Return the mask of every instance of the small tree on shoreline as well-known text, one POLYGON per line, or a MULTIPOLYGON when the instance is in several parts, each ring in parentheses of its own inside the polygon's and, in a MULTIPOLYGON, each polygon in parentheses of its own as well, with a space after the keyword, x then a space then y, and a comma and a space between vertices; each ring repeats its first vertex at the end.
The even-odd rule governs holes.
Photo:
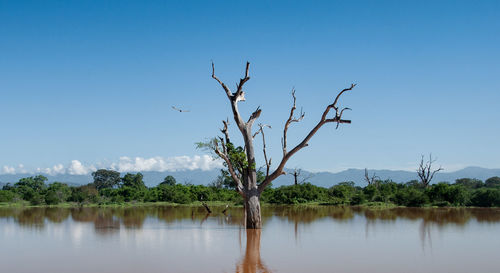
POLYGON ((429 186, 435 174, 440 171, 445 169, 439 167, 438 169, 432 170, 432 165, 436 160, 432 160, 432 154, 429 154, 429 159, 428 161, 424 163, 424 157, 422 154, 419 166, 417 170, 417 174, 419 177, 422 184, 425 188, 429 186))

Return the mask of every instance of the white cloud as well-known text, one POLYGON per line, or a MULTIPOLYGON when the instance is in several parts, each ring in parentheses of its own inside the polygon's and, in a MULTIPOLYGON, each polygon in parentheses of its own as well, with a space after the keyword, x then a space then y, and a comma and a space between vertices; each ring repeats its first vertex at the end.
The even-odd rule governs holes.
POLYGON ((55 165, 51 168, 37 168, 36 171, 38 173, 42 173, 50 175, 64 174, 66 170, 65 171, 65 167, 61 164, 56 164, 58 165, 55 165))
POLYGON ((18 166, 17 173, 19 173, 23 174, 28 173, 28 172, 25 168, 23 164, 19 164, 18 166))
POLYGON ((3 174, 15 174, 16 172, 15 168, 10 166, 3 166, 2 171, 3 174))
POLYGON ((88 166, 84 166, 80 161, 76 160, 72 160, 70 165, 67 170, 68 173, 74 175, 85 175, 90 173, 96 170, 97 169, 93 166, 92 165, 88 166))
POLYGON ((152 171, 160 171, 158 172, 167 171, 194 170, 198 169, 205 170, 209 170, 215 168, 220 168, 222 165, 221 161, 217 160, 213 160, 213 158, 207 155, 199 156, 198 155, 191 157, 187 156, 169 157, 171 158, 155 157, 149 158, 135 157, 134 159, 127 157, 120 157, 119 162, 111 164, 111 168, 120 172, 129 172, 152 171))
MULTIPOLYGON (((49 175, 65 174, 65 173, 73 175, 87 175, 97 170, 97 165, 99 168, 112 169, 121 172, 133 172, 156 171, 160 172, 167 171, 196 170, 200 169, 204 171, 222 167, 222 161, 213 159, 213 158, 207 155, 197 155, 195 156, 181 156, 164 158, 159 156, 148 158, 138 157, 132 158, 124 156, 119 158, 120 159, 116 162, 105 164, 99 163, 95 165, 86 165, 78 160, 73 160, 66 167, 62 164, 57 164, 49 168, 37 168, 30 172, 41 173, 49 175)), ((21 163, 17 168, 9 166, 3 166, 2 171, 3 174, 29 173, 21 163)))

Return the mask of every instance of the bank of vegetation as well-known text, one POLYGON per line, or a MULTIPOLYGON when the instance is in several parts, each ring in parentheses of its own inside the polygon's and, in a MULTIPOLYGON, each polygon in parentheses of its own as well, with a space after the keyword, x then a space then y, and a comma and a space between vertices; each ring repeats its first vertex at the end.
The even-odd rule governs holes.
MULTIPOLYGON (((108 170, 99 170, 93 173, 94 182, 83 186, 70 186, 62 182, 47 183, 47 178, 41 175, 23 178, 17 182, 5 184, 0 192, 0 203, 10 205, 14 204, 37 205, 101 205, 158 203, 163 202, 182 204, 188 204, 204 202, 219 202, 225 204, 242 204, 242 198, 234 189, 234 184, 227 172, 222 171, 220 176, 207 186, 202 185, 178 184, 173 176, 168 176, 155 187, 146 187, 141 173, 128 173, 121 177, 119 172, 108 170)), ((432 206, 457 206, 500 207, 500 177, 492 177, 484 181, 467 178, 457 179, 454 183, 442 182, 424 186, 420 181, 412 181, 405 183, 397 183, 390 180, 375 180, 365 187, 355 186, 354 182, 343 182, 328 188, 316 186, 309 183, 301 183, 294 185, 266 188, 261 197, 262 203, 275 204, 300 204, 357 205, 407 206, 411 207, 432 206)))

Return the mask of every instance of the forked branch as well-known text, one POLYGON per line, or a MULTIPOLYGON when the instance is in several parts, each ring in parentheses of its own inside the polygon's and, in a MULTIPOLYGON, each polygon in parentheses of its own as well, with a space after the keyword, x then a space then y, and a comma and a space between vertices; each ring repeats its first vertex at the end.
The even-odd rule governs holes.
POLYGON ((282 144, 283 156, 285 156, 287 152, 287 132, 289 127, 291 123, 295 122, 299 122, 304 118, 305 114, 302 110, 301 108, 301 112, 298 118, 294 116, 294 112, 296 109, 296 100, 295 91, 296 90, 292 89, 293 104, 291 108, 289 117, 285 123, 282 140, 282 144))
POLYGON ((237 98, 238 97, 239 97, 243 91, 242 89, 244 84, 250 79, 249 74, 249 67, 250 63, 248 61, 246 64, 245 74, 244 78, 241 78, 239 84, 237 84, 237 90, 235 94, 237 98))
POLYGON ((237 105, 239 101, 245 101, 243 89, 243 85, 250 79, 249 74, 249 67, 250 63, 248 61, 246 64, 245 75, 236 86, 236 92, 232 93, 230 89, 215 75, 215 67, 212 61, 212 78, 216 80, 220 84, 224 90, 231 104, 233 114, 236 124, 243 135, 246 127, 246 124, 241 117, 238 109, 238 105, 237 105))
POLYGON ((271 126, 266 124, 258 124, 259 128, 259 129, 253 136, 254 139, 260 132, 262 136, 263 148, 263 153, 266 166, 266 177, 270 176, 269 175, 271 163, 271 162, 272 159, 270 157, 268 161, 266 150, 266 145, 264 132, 264 128, 267 127, 271 129, 271 126))
POLYGON ((322 116, 321 120, 325 122, 325 123, 332 122, 336 122, 337 124, 337 129, 340 123, 351 123, 351 121, 349 120, 343 120, 342 117, 344 111, 346 110, 350 110, 352 109, 346 107, 339 111, 338 103, 340 96, 344 93, 348 91, 350 91, 357 85, 355 84, 350 84, 352 85, 348 88, 343 89, 341 92, 339 92, 334 101, 332 104, 328 105, 322 116), (335 110, 335 116, 332 118, 327 119, 327 116, 332 108, 333 109, 335 110))
POLYGON ((295 105, 295 97, 293 93, 292 94, 294 98, 294 104, 292 107, 291 113, 289 118, 285 124, 285 127, 283 141, 283 157, 280 163, 274 172, 271 173, 259 186, 259 191, 262 192, 265 188, 268 185, 275 179, 281 175, 285 173, 284 168, 288 160, 297 152, 303 148, 307 146, 309 141, 324 124, 331 122, 336 122, 337 126, 341 123, 351 123, 351 121, 349 120, 342 119, 343 111, 349 108, 345 108, 339 111, 338 103, 341 95, 348 91, 352 90, 356 85, 352 83, 349 88, 344 89, 337 94, 333 103, 327 106, 321 118, 317 124, 306 136, 299 144, 289 151, 286 150, 286 142, 285 137, 287 128, 293 119, 293 113, 295 105), (335 116, 332 118, 327 118, 328 115, 331 109, 335 109, 335 116))
POLYGON ((231 99, 232 95, 232 94, 229 88, 220 80, 215 76, 215 67, 213 61, 212 63, 212 78, 216 80, 222 87, 225 91, 229 99, 231 99))

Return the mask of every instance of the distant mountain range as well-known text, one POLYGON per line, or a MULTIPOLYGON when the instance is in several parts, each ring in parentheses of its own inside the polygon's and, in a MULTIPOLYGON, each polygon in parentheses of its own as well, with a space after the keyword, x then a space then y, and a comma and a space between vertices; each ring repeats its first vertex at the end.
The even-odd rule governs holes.
MULTIPOLYGON (((159 172, 143 172, 145 184, 148 186, 154 186, 163 181, 164 177, 171 175, 175 177, 178 183, 191 183, 197 185, 201 184, 206 185, 213 181, 220 173, 220 170, 215 169, 208 171, 195 170, 191 171, 159 172)), ((364 179, 364 169, 349 169, 338 173, 326 172, 309 172, 304 170, 300 173, 303 178, 310 177, 307 181, 319 186, 329 187, 343 181, 353 181, 356 185, 365 186, 366 182, 364 179)), ((474 178, 482 180, 495 176, 500 176, 500 169, 490 169, 478 167, 469 167, 453 172, 440 172, 435 175, 433 182, 453 182, 457 179, 462 178, 474 178)), ((368 170, 371 176, 374 172, 382 180, 390 179, 396 182, 409 182, 407 181, 418 179, 416 172, 406 171, 382 170, 368 170)), ((92 179, 91 175, 77 175, 62 174, 53 176, 46 175, 50 182, 64 182, 73 185, 79 185, 91 183, 92 179)), ((0 187, 7 182, 13 183, 24 177, 35 175, 36 174, 4 174, 0 176, 0 187)), ((289 185, 293 184, 293 175, 280 176, 280 177, 273 182, 273 186, 289 185)), ((293 171, 287 170, 288 174, 293 171)))

